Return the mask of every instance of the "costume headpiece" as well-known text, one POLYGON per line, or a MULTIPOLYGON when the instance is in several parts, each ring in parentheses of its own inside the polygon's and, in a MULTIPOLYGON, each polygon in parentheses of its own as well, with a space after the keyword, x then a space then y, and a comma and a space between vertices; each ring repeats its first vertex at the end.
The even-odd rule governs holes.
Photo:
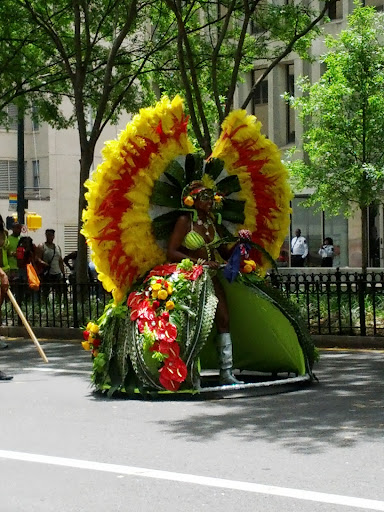
MULTIPOLYGON (((273 258, 277 258, 289 226, 290 200, 292 196, 288 185, 286 169, 281 162, 278 147, 260 133, 261 124, 243 110, 232 111, 222 124, 222 132, 209 158, 205 162, 201 155, 193 152, 193 147, 187 136, 187 118, 184 113, 182 99, 177 95, 171 102, 166 96, 154 107, 142 109, 121 133, 117 140, 107 142, 103 151, 104 160, 86 183, 88 207, 83 213, 84 226, 82 231, 91 247, 93 260, 106 290, 119 289, 124 292, 139 278, 154 266, 166 262, 166 252, 161 242, 169 236, 182 208, 189 207, 179 202, 184 190, 193 180, 200 180, 206 188, 213 189, 218 197, 224 198, 220 212, 223 222, 223 228, 236 235, 240 229, 250 230, 253 242, 264 248, 273 258)), ((268 258, 259 252, 256 262, 261 273, 271 266, 268 258)))

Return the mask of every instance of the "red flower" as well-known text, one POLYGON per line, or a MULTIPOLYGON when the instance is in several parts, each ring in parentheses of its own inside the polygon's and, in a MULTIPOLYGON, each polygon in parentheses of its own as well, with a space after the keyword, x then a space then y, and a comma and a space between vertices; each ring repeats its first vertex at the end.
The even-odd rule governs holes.
POLYGON ((94 338, 91 343, 92 343, 93 347, 96 348, 100 346, 101 342, 102 341, 98 338, 94 338))
POLYGON ((157 337, 159 341, 164 341, 170 343, 171 343, 175 341, 177 337, 177 327, 171 323, 164 320, 160 317, 158 319, 157 317, 158 323, 156 329, 155 327, 156 331, 157 337))
POLYGON ((136 320, 138 318, 146 318, 147 320, 151 320, 155 317, 154 311, 151 305, 147 299, 144 299, 135 306, 135 308, 132 308, 130 317, 132 321, 136 320))
POLYGON ((159 379, 161 385, 166 389, 173 392, 178 390, 180 386, 181 383, 176 381, 171 380, 166 378, 165 375, 160 374, 159 379))
POLYGON ((143 293, 144 292, 131 292, 128 297, 127 302, 128 307, 136 309, 139 304, 144 298, 145 297, 143 293))
POLYGON ((193 281, 197 279, 203 272, 203 267, 200 265, 194 265, 192 270, 188 271, 182 271, 186 279, 193 281))
POLYGON ((155 310, 156 309, 160 306, 160 302, 156 300, 154 302, 153 300, 152 306, 155 310))
POLYGON ((169 319, 169 315, 170 316, 168 311, 164 311, 161 315, 161 318, 165 320, 166 321, 170 320, 169 319))
POLYGON ((86 342, 87 341, 90 333, 88 332, 90 331, 84 330, 83 333, 83 338, 86 342))
POLYGON ((175 358, 167 358, 164 362, 164 366, 159 370, 160 376, 163 376, 167 380, 175 381, 181 383, 186 379, 187 375, 187 368, 185 364, 180 357, 175 358))
POLYGON ((177 269, 177 264, 165 264, 153 268, 149 273, 145 280, 146 281, 147 281, 153 276, 161 276, 170 275, 174 273, 177 269))

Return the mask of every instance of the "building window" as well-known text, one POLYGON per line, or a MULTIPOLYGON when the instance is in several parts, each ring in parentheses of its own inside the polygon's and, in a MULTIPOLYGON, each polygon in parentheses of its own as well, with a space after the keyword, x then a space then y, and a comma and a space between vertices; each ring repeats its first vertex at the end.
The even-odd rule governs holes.
POLYGON ((40 167, 39 160, 33 160, 32 163, 33 184, 33 187, 35 191, 39 190, 40 188, 40 167))
MULTIPOLYGON (((287 143, 295 143, 295 117, 293 109, 288 103, 286 109, 287 115, 287 133, 286 135, 287 143)), ((289 95, 293 97, 295 93, 294 82, 294 64, 290 64, 286 66, 286 89, 289 95)))
POLYGON ((7 115, 7 120, 6 120, 0 125, 0 129, 13 130, 17 130, 18 126, 18 110, 17 106, 13 104, 8 104, 4 109, 4 111, 7 115))
POLYGON ((39 131, 39 121, 37 116, 38 114, 38 109, 36 105, 33 105, 32 108, 32 131, 35 132, 39 131))
MULTIPOLYGON (((262 132, 266 135, 268 135, 268 103, 269 99, 268 94, 268 79, 266 78, 260 82, 256 85, 252 99, 252 112, 258 119, 262 125, 262 132)), ((252 86, 256 83, 264 71, 263 69, 259 70, 253 70, 251 78, 252 82, 252 86)))
POLYGON ((342 3, 340 0, 336 0, 333 2, 331 2, 328 8, 328 16, 331 20, 342 19, 343 16, 342 11, 342 3))
POLYGON ((17 193, 18 173, 18 168, 17 161, 7 160, 0 160, 0 193, 17 193))

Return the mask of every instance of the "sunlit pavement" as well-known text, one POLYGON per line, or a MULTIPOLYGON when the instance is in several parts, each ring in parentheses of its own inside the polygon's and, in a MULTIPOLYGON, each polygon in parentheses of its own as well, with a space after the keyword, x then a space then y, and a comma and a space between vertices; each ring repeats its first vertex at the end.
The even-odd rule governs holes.
POLYGON ((130 400, 110 399, 93 394, 89 378, 91 367, 89 354, 82 350, 80 343, 62 342, 40 342, 50 362, 45 365, 31 341, 10 340, 8 349, 0 350, 0 369, 14 375, 13 381, 0 383, 0 512, 139 511, 255 511, 317 511, 384 510, 384 385, 383 381, 384 353, 368 351, 323 351, 315 370, 320 382, 299 391, 277 395, 236 399, 189 401, 130 400))

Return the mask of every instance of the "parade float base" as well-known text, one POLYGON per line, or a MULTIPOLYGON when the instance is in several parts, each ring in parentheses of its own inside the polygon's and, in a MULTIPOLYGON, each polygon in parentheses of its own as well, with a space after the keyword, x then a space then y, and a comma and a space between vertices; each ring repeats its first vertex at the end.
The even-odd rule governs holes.
MULTIPOLYGON (((285 373, 274 375, 257 372, 251 372, 247 371, 239 372, 233 372, 238 380, 242 380, 243 384, 227 385, 219 385, 219 372, 212 370, 206 370, 201 373, 201 386, 199 390, 180 390, 175 393, 164 390, 159 392, 151 390, 138 389, 122 391, 116 390, 113 394, 111 398, 118 399, 164 400, 173 401, 180 400, 189 401, 231 398, 244 398, 249 397, 271 395, 296 391, 301 389, 314 382, 309 374, 297 376, 294 374, 289 374, 285 373)), ((105 395, 108 391, 107 389, 102 391, 95 391, 95 395, 105 395)))

